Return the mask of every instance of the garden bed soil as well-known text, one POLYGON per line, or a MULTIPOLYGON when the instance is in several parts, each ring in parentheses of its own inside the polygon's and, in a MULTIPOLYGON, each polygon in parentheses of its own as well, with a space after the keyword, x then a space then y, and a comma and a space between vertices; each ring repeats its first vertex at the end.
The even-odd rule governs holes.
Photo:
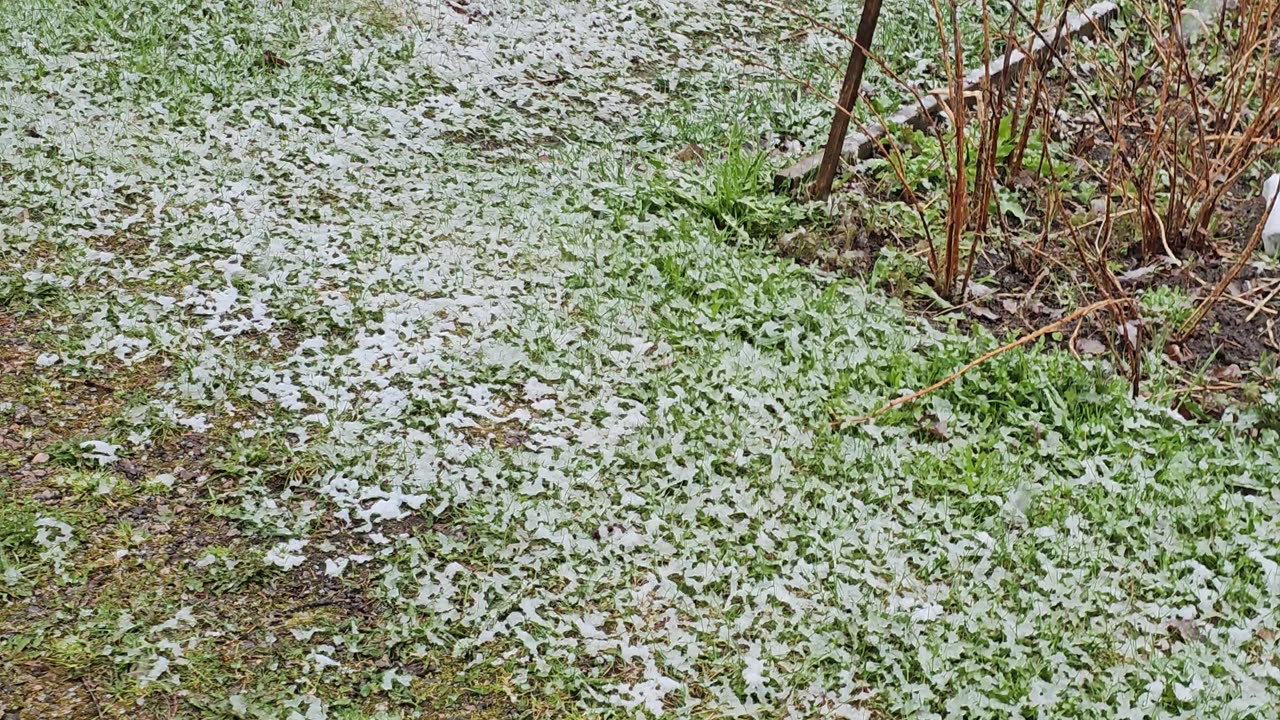
MULTIPOLYGON (((1040 251, 1038 271, 1031 275, 1012 261, 1004 248, 989 247, 979 250, 966 298, 946 308, 920 289, 920 281, 913 279, 896 285, 880 275, 886 290, 899 297, 910 312, 963 328, 980 326, 998 337, 1022 336, 1067 315, 1096 296, 1073 249, 1062 244, 1040 251)), ((1262 384, 1274 382, 1272 361, 1280 352, 1280 263, 1265 261, 1260 252, 1243 268, 1184 343, 1164 342, 1163 355, 1185 374, 1188 387, 1201 386, 1235 395, 1250 381, 1262 384)), ((1195 304, 1204 299, 1235 264, 1260 219, 1264 205, 1253 189, 1240 185, 1224 198, 1219 227, 1225 230, 1205 253, 1190 253, 1177 264, 1165 258, 1145 259, 1136 253, 1116 258, 1113 272, 1129 296, 1136 299, 1149 290, 1164 286, 1178 289, 1195 304)), ((926 262, 920 238, 868 231, 861 220, 867 211, 863 198, 842 203, 861 208, 846 215, 821 237, 805 231, 781 238, 776 246, 781 254, 828 271, 871 280, 876 262, 888 251, 899 251, 926 262)), ((1115 355, 1125 347, 1114 319, 1103 311, 1064 329, 1054 342, 1080 356, 1115 355)), ((1170 330, 1147 318, 1143 341, 1169 336, 1170 330)), ((1126 364, 1128 357, 1115 357, 1126 364)))

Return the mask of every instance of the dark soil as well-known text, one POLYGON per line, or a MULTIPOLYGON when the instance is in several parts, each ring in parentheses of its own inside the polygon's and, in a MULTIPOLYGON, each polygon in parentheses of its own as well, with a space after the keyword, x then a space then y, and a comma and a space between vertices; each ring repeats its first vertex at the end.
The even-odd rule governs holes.
MULTIPOLYGON (((1199 44, 1188 65, 1176 71, 1139 40, 1124 46, 1125 63, 1117 64, 1114 45, 1074 44, 1032 80, 1023 77, 1021 89, 1044 100, 1018 105, 1019 128, 1036 133, 997 136, 997 181, 1017 209, 991 221, 990 238, 973 259, 968 285, 945 301, 932 289, 925 242, 912 210, 903 215, 901 181, 914 185, 926 207, 945 203, 945 174, 931 142, 923 147, 909 134, 895 140, 908 157, 899 175, 883 168, 859 167, 834 199, 843 216, 829 228, 803 230, 778 239, 778 252, 799 262, 864 279, 901 298, 908 310, 964 329, 982 326, 998 337, 1024 336, 1092 302, 1108 298, 1132 301, 1063 327, 1055 341, 1077 355, 1110 357, 1118 372, 1141 381, 1152 376, 1151 368, 1132 367, 1156 344, 1167 360, 1158 373, 1171 379, 1173 397, 1201 397, 1200 389, 1250 399, 1260 387, 1279 384, 1275 360, 1280 351, 1280 260, 1264 258, 1260 246, 1219 295, 1214 290, 1236 267, 1265 209, 1256 179, 1240 174, 1258 154, 1240 154, 1241 164, 1216 165, 1187 150, 1185 173, 1216 172, 1211 181, 1232 183, 1213 214, 1208 236, 1176 237, 1178 220, 1166 221, 1172 254, 1143 252, 1138 207, 1108 208, 1086 197, 1105 198, 1113 186, 1131 205, 1154 168, 1133 168, 1147 159, 1180 155, 1191 126, 1210 134, 1223 119, 1212 114, 1208 97, 1225 75, 1213 63, 1215 45, 1199 44), (1106 209, 1111 221, 1104 268, 1090 268, 1076 247, 1092 245, 1106 209), (1166 72, 1182 77, 1195 68, 1198 92, 1163 83, 1166 72), (1211 299, 1202 318, 1184 338, 1181 329, 1194 310, 1211 299), (1060 185, 1066 218, 1048 208, 1060 185), (1124 92, 1109 92, 1104 84, 1125 81, 1124 92), (1133 104, 1107 104, 1128 94, 1133 104), (1027 149, 1021 163, 1014 159, 1018 146, 1027 149), (1141 66, 1145 72, 1128 76, 1128 68, 1141 66)), ((975 108, 968 130, 990 122, 975 108)), ((1275 140, 1274 130, 1260 129, 1258 137, 1275 140)), ((1238 157, 1223 150, 1213 157, 1238 157)))
MULTIPOLYGON (((244 480, 225 470, 230 429, 217 417, 207 432, 173 431, 157 437, 106 467, 89 467, 62 449, 86 439, 113 437, 121 410, 165 373, 164 367, 109 367, 90 378, 72 376, 58 364, 43 368, 35 359, 51 349, 41 342, 42 314, 0 312, 0 554, 21 549, 23 520, 47 514, 74 519, 77 542, 66 565, 71 576, 61 581, 43 569, 33 582, 10 587, 0 580, 0 720, 176 719, 227 716, 225 698, 234 691, 265 692, 293 684, 309 645, 289 632, 298 627, 344 628, 364 633, 370 650, 343 656, 345 681, 317 689, 327 699, 372 710, 377 706, 412 707, 416 717, 467 720, 517 716, 501 675, 473 669, 443 653, 389 652, 379 631, 390 606, 374 592, 379 564, 351 564, 339 578, 326 574, 323 560, 314 554, 292 572, 274 572, 255 563, 201 565, 214 548, 231 558, 248 558, 274 539, 233 518, 222 499, 244 480), (189 651, 182 689, 140 688, 126 669, 96 651, 103 639, 66 643, 62 640, 99 632, 101 618, 127 609, 143 626, 168 619, 179 606, 191 609, 201 643, 189 651), (118 485, 102 495, 66 483, 66 477, 82 469, 110 476, 118 485), (411 679, 408 690, 396 695, 362 683, 392 668, 411 679), (171 488, 148 482, 162 473, 175 477, 171 488)), ((358 550, 349 527, 327 514, 311 534, 313 541, 358 550)), ((426 533, 421 515, 383 526, 383 534, 426 533)), ((310 470, 298 464, 288 471, 294 476, 310 470)))
MULTIPOLYGON (((1006 247, 984 247, 975 260, 969 293, 947 308, 919 289, 928 278, 916 276, 896 278, 893 273, 879 272, 879 286, 901 298, 908 310, 961 328, 981 326, 998 337, 1027 334, 1101 297, 1066 240, 1038 252, 1033 272, 1026 269, 1028 253, 1024 248, 1020 264, 1012 261, 1006 247)), ((1280 353, 1280 264, 1264 262, 1260 250, 1237 275, 1190 336, 1182 343, 1166 342, 1163 355, 1185 374, 1187 386, 1206 385, 1235 394, 1246 382, 1273 383, 1271 359, 1280 353)), ((1136 252, 1113 257, 1112 271, 1130 299, 1163 285, 1178 288, 1195 304, 1208 297, 1220 279, 1230 272, 1253 232, 1264 208, 1253 188, 1242 185, 1226 196, 1219 214, 1219 235, 1204 252, 1184 252, 1179 265, 1164 258, 1145 259, 1136 252)), ((919 237, 869 230, 866 219, 880 199, 850 194, 852 210, 827 231, 803 231, 782 237, 776 245, 781 255, 831 271, 869 280, 887 248, 918 258, 918 267, 925 266, 926 252, 919 237)), ((1131 357, 1114 317, 1101 312, 1063 330, 1061 344, 1080 356, 1110 356, 1125 372, 1131 357)), ((1173 334, 1165 318, 1143 317, 1142 343, 1173 334)), ((1117 232, 1137 230, 1118 227, 1117 232)))
MULTIPOLYGON (((1274 325, 1280 303, 1271 293, 1280 287, 1280 266, 1262 272, 1259 261, 1243 266, 1219 301, 1213 304, 1194 332, 1181 343, 1166 345, 1165 356, 1188 371, 1205 370, 1208 375, 1223 374, 1239 377, 1243 368, 1257 368, 1266 356, 1280 352, 1274 325)), ((997 335, 1030 331, 1075 309, 1062 304, 1062 293, 1054 292, 1064 286, 1088 288, 1089 284, 1074 254, 1064 248, 1052 262, 1042 263, 1041 275, 1030 277, 1009 262, 1006 254, 988 250, 975 265, 975 281, 998 290, 990 299, 966 306, 967 311, 997 335), (1018 296, 1012 304, 1001 293, 1018 296)), ((1231 270, 1254 229, 1263 209, 1257 197, 1229 195, 1222 212, 1233 232, 1215 239, 1209 252, 1185 253, 1178 266, 1164 258, 1145 259, 1136 253, 1118 258, 1114 273, 1125 293, 1134 298, 1156 287, 1169 286, 1182 290, 1197 306, 1231 270)), ((1115 323, 1099 315, 1094 322, 1083 323, 1076 337, 1077 347, 1088 339, 1109 347, 1121 344, 1115 323)), ((1176 328, 1162 327, 1161 317, 1143 317, 1145 342, 1176 328)))

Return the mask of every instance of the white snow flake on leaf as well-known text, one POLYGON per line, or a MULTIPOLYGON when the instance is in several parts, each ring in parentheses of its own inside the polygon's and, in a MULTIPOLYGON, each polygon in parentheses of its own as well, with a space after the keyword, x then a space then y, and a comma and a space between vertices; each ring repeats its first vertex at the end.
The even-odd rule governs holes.
POLYGON ((292 539, 285 542, 279 543, 270 549, 263 558, 263 562, 288 570, 296 567, 304 563, 307 557, 299 552, 310 542, 305 539, 292 539))
POLYGON ((118 461, 117 453, 121 448, 121 446, 106 442, 97 440, 90 440, 81 443, 80 447, 83 452, 85 458, 92 460, 103 466, 112 464, 118 461))
MULTIPOLYGON (((1153 400, 1135 400, 1047 352, 1010 353, 884 422, 832 431, 831 416, 874 405, 990 348, 988 335, 958 335, 916 322, 859 282, 811 271, 763 250, 777 233, 812 224, 812 208, 772 192, 769 175, 785 153, 820 146, 845 41, 792 14, 732 1, 408 3, 398 26, 373 28, 324 3, 280 24, 297 26, 286 67, 242 73, 200 64, 204 45, 241 61, 278 29, 239 25, 230 12, 182 14, 173 69, 227 84, 179 103, 180 82, 158 93, 144 74, 114 72, 131 58, 130 39, 51 22, 58 42, 37 43, 38 27, 0 35, 12 78, 0 87, 0 142, 8 151, 0 208, 32 210, 0 227, 0 295, 61 312, 32 362, 51 376, 130 368, 152 381, 102 438, 73 449, 124 489, 124 462, 176 442, 210 460, 153 476, 163 495, 217 487, 217 506, 255 550, 200 549, 181 565, 203 582, 261 560, 286 571, 323 566, 326 578, 360 575, 399 654, 454 652, 511 679, 513 691, 554 693, 588 716, 843 718, 945 716, 980 718, 1149 715, 1172 697, 1207 717, 1258 714, 1278 703, 1274 624, 1280 606, 1274 420, 1260 410, 1220 425, 1189 425, 1153 400), (1168 617, 1205 617, 1205 643, 1169 651, 1168 617), (770 65, 813 81, 814 92, 787 91, 770 65), (695 139, 705 152, 699 163, 667 162, 695 139), (726 241, 743 218, 755 218, 749 242, 726 241), (1020 377, 1015 403, 995 387, 1020 377), (943 417, 947 438, 919 437, 943 417)), ((283 699, 234 693, 227 702, 237 715, 323 720, 324 705, 305 691, 362 667, 365 637, 301 619, 278 643, 301 643, 283 699)), ((143 681, 179 686, 186 648, 208 613, 106 618, 105 634, 148 637, 144 648, 113 639, 110 660, 143 681)), ((886 7, 883 56, 914 83, 931 79, 932 7, 908 0, 886 7)), ((39 515, 26 535, 53 582, 73 583, 78 542, 69 517, 39 515)), ((858 4, 819 2, 801 8, 823 23, 848 28, 858 4)), ((879 103, 904 99, 877 67, 866 78, 879 103)), ((387 692, 411 682, 394 663, 371 676, 387 692)), ((2 561, 2 587, 24 589, 26 566, 2 561)), ((291 3, 238 3, 289 14, 291 3)), ((962 21, 980 21, 981 5, 966 4, 962 21)))

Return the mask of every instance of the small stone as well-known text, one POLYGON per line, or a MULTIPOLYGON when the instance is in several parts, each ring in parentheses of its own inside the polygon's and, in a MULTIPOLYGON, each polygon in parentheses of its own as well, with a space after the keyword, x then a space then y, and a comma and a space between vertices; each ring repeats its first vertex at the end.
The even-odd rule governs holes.
POLYGON ((37 465, 46 463, 50 460, 50 456, 47 453, 41 452, 35 455, 31 460, 32 464, 37 464, 37 465))

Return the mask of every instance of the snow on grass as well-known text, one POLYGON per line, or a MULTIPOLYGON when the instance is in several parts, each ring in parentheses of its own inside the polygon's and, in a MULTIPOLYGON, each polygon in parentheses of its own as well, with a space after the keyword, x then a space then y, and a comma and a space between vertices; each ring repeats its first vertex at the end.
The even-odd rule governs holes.
MULTIPOLYGON (((14 306, 63 312, 56 361, 67 374, 160 360, 171 369, 125 418, 120 434, 84 449, 105 466, 171 427, 227 427, 227 453, 244 460, 223 512, 263 535, 261 563, 292 573, 313 565, 332 576, 373 562, 377 595, 391 603, 388 651, 407 658, 440 648, 509 672, 517 689, 567 713, 633 716, 1036 717, 1259 716, 1276 703, 1276 424, 1264 412, 1198 428, 1128 398, 1107 373, 1052 354, 1013 353, 881 424, 833 433, 825 423, 941 377, 993 342, 946 336, 905 317, 882 298, 771 257, 760 235, 804 221, 808 211, 772 200, 744 135, 756 146, 813 138, 826 111, 740 59, 768 52, 799 22, 766 7, 717 3, 459 3, 383 8, 390 30, 368 18, 369 7, 229 1, 197 11, 176 0, 106 3, 105 26, 71 1, 42 0, 43 25, 7 11, 0 121, 5 213, 0 290, 14 306), (271 481, 250 457, 306 456, 318 471, 271 481), (669 168, 664 158, 687 142, 712 143, 707 167, 669 168), (343 543, 312 536, 336 523, 343 543)), ((162 646, 140 645, 120 657, 145 683, 180 683, 184 622, 172 624, 162 646)), ((71 526, 42 518, 39 541, 51 564, 70 562, 71 526)), ((317 636, 304 670, 315 677, 343 671, 344 649, 317 636)), ((299 715, 324 717, 316 698, 298 694, 299 715)), ((226 708, 248 707, 243 688, 227 688, 226 708)))

